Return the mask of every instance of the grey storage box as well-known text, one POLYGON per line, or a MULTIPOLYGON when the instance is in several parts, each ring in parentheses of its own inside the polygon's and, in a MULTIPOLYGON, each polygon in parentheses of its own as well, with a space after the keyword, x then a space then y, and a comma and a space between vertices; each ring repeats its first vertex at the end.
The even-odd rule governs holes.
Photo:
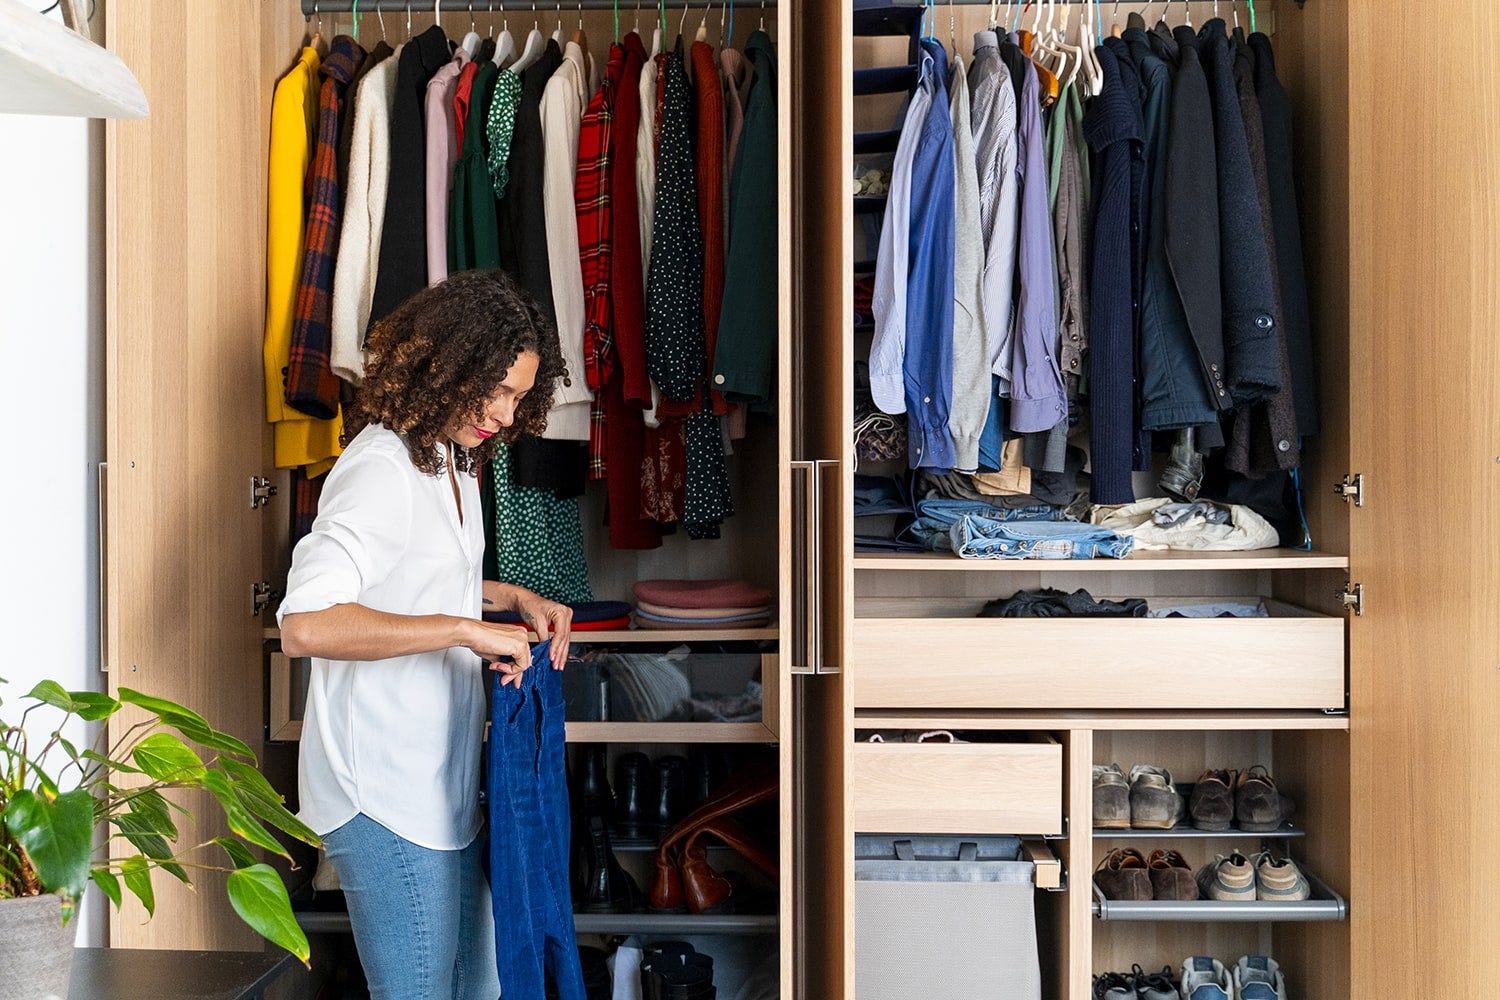
POLYGON ((856 1000, 911 1000, 925 997, 946 1000, 1040 1000, 1041 986, 1034 903, 1034 863, 1021 859, 1021 840, 1011 837, 900 837, 860 835, 856 837, 855 880, 856 939, 856 1000))

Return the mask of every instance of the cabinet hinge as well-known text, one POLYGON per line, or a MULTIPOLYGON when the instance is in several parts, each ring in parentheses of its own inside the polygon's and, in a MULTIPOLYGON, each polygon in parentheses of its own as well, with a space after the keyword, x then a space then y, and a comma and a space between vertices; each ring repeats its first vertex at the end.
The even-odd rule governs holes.
POLYGON ((1363 473, 1356 473, 1352 476, 1346 475, 1340 482, 1335 485, 1335 494, 1347 502, 1352 501, 1355 507, 1363 507, 1363 492, 1364 478, 1363 473))
POLYGON ((1346 583, 1345 587, 1337 595, 1346 611, 1351 611, 1356 616, 1361 616, 1363 612, 1363 583, 1346 583))
POLYGON ((278 487, 272 484, 269 478, 258 476, 252 476, 250 480, 250 509, 259 509, 269 504, 272 498, 278 495, 278 487))
POLYGON ((257 581, 252 584, 252 615, 257 618, 262 614, 271 601, 271 584, 267 581, 257 581))

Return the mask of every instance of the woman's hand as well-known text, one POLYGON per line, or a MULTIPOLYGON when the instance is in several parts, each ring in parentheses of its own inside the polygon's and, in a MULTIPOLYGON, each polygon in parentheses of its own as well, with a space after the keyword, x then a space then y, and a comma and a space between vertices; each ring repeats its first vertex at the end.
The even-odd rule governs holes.
POLYGON ((503 674, 501 682, 519 688, 524 671, 531 665, 531 648, 527 638, 527 629, 520 626, 491 623, 473 619, 463 619, 463 632, 460 644, 470 649, 484 660, 490 669, 503 674))
POLYGON ((516 610, 531 629, 544 641, 551 637, 550 661, 553 669, 562 670, 567 663, 571 633, 572 610, 565 605, 547 600, 532 592, 518 588, 516 599, 516 610))

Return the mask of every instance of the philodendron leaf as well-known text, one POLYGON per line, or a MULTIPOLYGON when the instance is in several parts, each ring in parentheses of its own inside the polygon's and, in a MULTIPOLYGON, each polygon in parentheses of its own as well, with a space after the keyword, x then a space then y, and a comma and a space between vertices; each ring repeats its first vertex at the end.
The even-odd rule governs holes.
POLYGON ((167 733, 154 733, 139 742, 132 753, 133 762, 151 777, 159 781, 194 783, 204 775, 204 768, 202 759, 177 737, 167 733))
POLYGON ((252 853, 241 842, 228 837, 214 838, 212 842, 223 849, 236 869, 242 869, 252 867, 259 863, 252 853))
POLYGON ((27 697, 77 715, 86 721, 99 721, 108 718, 120 709, 120 703, 108 695, 97 692, 82 691, 68 692, 54 681, 44 680, 36 685, 27 697))
POLYGON ((119 692, 121 701, 142 708, 159 716, 162 721, 195 742, 213 749, 236 754, 254 760, 254 753, 244 742, 230 735, 216 731, 202 716, 173 702, 122 687, 119 692))
POLYGON ((230 779, 221 771, 210 770, 205 773, 202 783, 217 799, 224 811, 230 830, 245 840, 290 860, 290 856, 277 839, 258 822, 237 797, 230 779))
POLYGON ((86 790, 78 789, 59 795, 51 801, 27 789, 21 789, 11 795, 4 817, 6 827, 12 837, 26 850, 45 889, 73 900, 81 896, 89 877, 89 862, 93 825, 92 799, 86 790))
POLYGON ((150 867, 146 858, 140 854, 120 861, 121 874, 126 886, 141 902, 150 917, 154 914, 154 893, 150 877, 150 867))
POLYGON ((104 766, 109 769, 125 773, 132 773, 137 774, 142 773, 139 769, 120 761, 116 761, 91 749, 82 751, 82 758, 104 766))
POLYGON ((111 821, 132 845, 148 857, 160 863, 161 867, 185 884, 191 884, 188 874, 182 866, 171 860, 175 855, 166 838, 157 830, 154 820, 133 812, 112 816, 111 821))
POLYGON ((221 758, 220 765, 234 778, 233 789, 243 805, 258 818, 312 846, 319 846, 322 840, 314 831, 284 807, 284 799, 254 766, 229 758, 221 758))
POLYGON ((90 879, 111 899, 117 911, 122 903, 122 894, 118 876, 106 869, 96 868, 90 872, 90 879))
POLYGON ((175 840, 178 835, 178 830, 172 818, 168 800, 158 791, 154 789, 135 793, 130 801, 130 811, 145 821, 150 823, 153 831, 170 840, 175 840))
POLYGON ((27 697, 67 712, 72 710, 72 699, 64 688, 56 682, 51 680, 42 680, 28 693, 27 697))
POLYGON ((296 922, 284 884, 273 868, 266 864, 258 864, 232 872, 227 879, 227 894, 234 909, 247 924, 271 942, 287 950, 307 965, 310 955, 310 949, 306 936, 296 922))
POLYGON ((208 728, 208 722, 196 713, 174 702, 122 687, 119 691, 120 701, 134 705, 163 718, 174 717, 186 719, 208 728))

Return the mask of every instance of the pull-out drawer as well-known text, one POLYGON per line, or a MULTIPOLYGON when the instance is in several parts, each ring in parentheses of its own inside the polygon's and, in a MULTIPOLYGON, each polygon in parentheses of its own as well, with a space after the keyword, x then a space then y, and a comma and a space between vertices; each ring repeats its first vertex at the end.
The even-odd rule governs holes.
POLYGON ((850 631, 849 675, 857 708, 1129 709, 1341 709, 1345 703, 1345 621, 1266 600, 1269 618, 1062 618, 1020 619, 859 617, 850 631))
POLYGON ((944 743, 856 743, 850 755, 851 797, 855 830, 862 833, 1054 835, 1062 832, 1063 763, 1061 745, 1048 739, 1034 742, 950 744, 944 743))

